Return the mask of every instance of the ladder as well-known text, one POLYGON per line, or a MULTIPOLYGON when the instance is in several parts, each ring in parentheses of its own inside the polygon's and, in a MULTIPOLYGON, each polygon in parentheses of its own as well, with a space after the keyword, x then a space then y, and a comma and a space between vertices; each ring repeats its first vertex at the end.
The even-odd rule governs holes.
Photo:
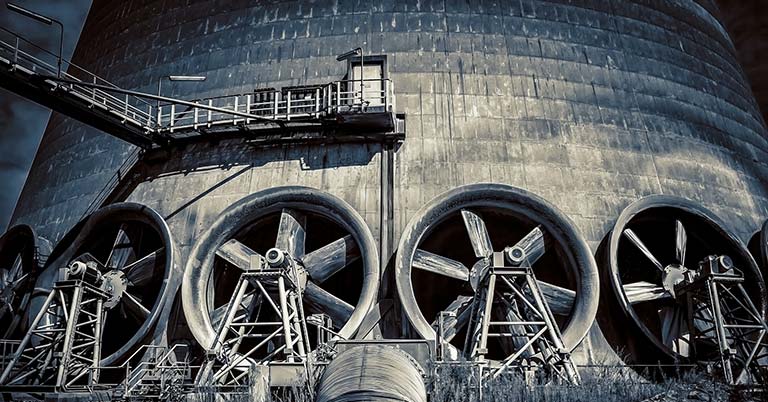
POLYGON ((268 265, 262 261, 257 266, 242 273, 217 329, 215 340, 209 349, 206 362, 198 373, 194 384, 199 387, 212 387, 227 389, 247 386, 252 366, 265 365, 276 362, 302 363, 309 374, 307 358, 311 348, 308 340, 307 325, 302 305, 302 278, 292 260, 287 255, 279 265, 268 265))
POLYGON ((561 380, 576 385, 580 382, 579 375, 563 342, 561 333, 530 266, 507 266, 502 252, 495 252, 492 256, 492 263, 480 279, 476 294, 471 306, 467 335, 463 354, 466 359, 479 363, 487 363, 488 343, 489 338, 499 338, 502 348, 507 356, 496 365, 489 365, 490 370, 486 376, 494 379, 513 366, 522 370, 527 376, 541 369, 561 380))

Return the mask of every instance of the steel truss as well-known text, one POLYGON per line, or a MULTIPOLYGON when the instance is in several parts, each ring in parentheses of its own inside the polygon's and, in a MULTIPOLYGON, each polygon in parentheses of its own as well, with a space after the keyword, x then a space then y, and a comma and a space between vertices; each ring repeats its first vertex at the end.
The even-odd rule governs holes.
POLYGON ((12 389, 26 386, 41 387, 50 386, 56 391, 65 391, 76 386, 92 386, 98 383, 101 342, 102 322, 104 314, 104 301, 110 296, 102 290, 81 279, 60 281, 56 283, 20 344, 12 359, 0 377, 0 388, 12 389))
POLYGON ((730 384, 751 383, 762 383, 765 378, 765 367, 760 364, 768 359, 768 345, 766 341, 768 326, 743 286, 745 276, 738 270, 730 266, 730 258, 709 256, 701 264, 701 269, 676 291, 686 297, 689 312, 688 329, 691 336, 688 342, 693 360, 698 360, 703 345, 715 344, 716 360, 710 363, 718 367, 725 381, 730 384))
POLYGON ((278 362, 303 363, 308 373, 307 358, 310 348, 305 316, 302 305, 300 279, 297 269, 293 263, 289 263, 284 267, 267 267, 242 273, 217 332, 215 340, 208 354, 208 359, 198 374, 195 382, 197 386, 234 387, 248 386, 248 376, 251 366, 278 362), (271 316, 271 312, 277 317, 277 321, 264 321, 261 316, 271 316), (282 344, 275 347, 280 339, 282 344), (244 346, 246 340, 249 346, 244 346))
POLYGON ((495 367, 491 366, 488 376, 495 379, 509 368, 514 367, 524 369, 529 372, 542 368, 561 380, 576 384, 580 382, 579 375, 562 340, 562 336, 552 313, 530 266, 509 267, 505 262, 504 254, 496 251, 492 257, 493 263, 482 278, 471 307, 470 319, 464 351, 465 358, 482 363, 486 361, 488 339, 492 337, 502 338, 501 343, 508 356, 495 367), (496 322, 492 318, 494 311, 500 312, 505 320, 496 322))

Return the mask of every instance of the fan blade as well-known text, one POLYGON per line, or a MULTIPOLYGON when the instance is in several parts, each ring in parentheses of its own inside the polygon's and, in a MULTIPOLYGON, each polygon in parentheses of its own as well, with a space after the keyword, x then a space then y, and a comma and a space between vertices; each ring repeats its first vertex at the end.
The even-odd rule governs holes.
POLYGON ((282 210, 275 247, 284 251, 294 258, 300 258, 304 256, 305 250, 305 238, 306 216, 297 211, 286 208, 282 210))
POLYGON ((125 264, 125 263, 130 257, 133 252, 131 241, 126 231, 127 229, 125 224, 121 224, 118 230, 109 255, 106 261, 106 266, 112 269, 118 269, 125 264))
POLYGON ((572 290, 561 287, 539 280, 537 282, 543 294, 549 308, 552 313, 558 315, 568 315, 570 312, 574 303, 576 292, 572 290))
POLYGON ((210 312, 210 319, 213 327, 218 331, 220 327, 221 322, 225 315, 228 308, 228 302, 216 308, 210 312))
POLYGON ((312 282, 308 280, 306 286, 304 293, 304 300, 311 308, 317 312, 322 312, 326 314, 332 319, 335 328, 341 328, 349 319, 353 312, 354 308, 349 304, 333 295, 312 282))
POLYGON ((5 269, 0 269, 0 290, 5 288, 11 284, 12 282, 12 278, 10 277, 10 273, 5 269))
MULTIPOLYGON (((214 309, 210 314, 210 319, 212 324, 214 328, 218 330, 223 319, 224 318, 229 305, 230 304, 226 303, 214 309)), ((255 293, 249 293, 242 298, 241 304, 245 306, 249 306, 253 301, 255 293)))
POLYGON ((527 266, 531 266, 545 253, 545 241, 544 234, 540 226, 537 226, 522 239, 519 241, 507 251, 507 255, 513 264, 518 265, 527 262, 527 266))
POLYGON ((230 239, 216 250, 216 255, 220 257, 229 263, 245 271, 256 269, 260 269, 262 263, 263 257, 258 253, 242 243, 235 239, 230 239))
POLYGON ((437 331, 439 327, 439 322, 442 317, 443 323, 443 340, 449 343, 463 327, 468 323, 470 314, 473 297, 461 295, 442 311, 449 314, 438 315, 431 325, 437 331))
MULTIPOLYGON (((712 344, 717 344, 718 342, 715 326, 715 318, 711 307, 698 301, 694 314, 693 325, 700 334, 707 337, 712 344)), ((728 345, 733 345, 734 339, 730 328, 723 328, 728 345)))
POLYGON ((630 229, 625 229, 623 233, 657 268, 658 269, 663 272, 664 268, 662 264, 656 259, 650 251, 634 232, 630 229))
POLYGON ((346 236, 308 254, 303 257, 302 261, 310 276, 315 282, 322 283, 330 277, 360 257, 360 252, 355 241, 351 235, 346 236))
POLYGON ((16 288, 21 284, 29 277, 29 273, 25 273, 19 277, 14 281, 10 282, 9 285, 10 287, 15 289, 16 288))
POLYGON ((133 286, 142 286, 148 283, 155 271, 156 264, 165 258, 165 249, 161 248, 122 268, 122 270, 133 286))
POLYGON ((676 258, 680 265, 685 266, 685 259, 687 244, 687 234, 685 229, 682 223, 678 220, 676 220, 676 258))
POLYGON ((128 313, 140 322, 145 321, 150 314, 150 312, 147 308, 143 306, 137 298, 131 294, 127 292, 123 292, 121 300, 123 302, 123 306, 126 312, 128 313))
MULTIPOLYGON (((503 350, 506 355, 511 355, 518 351, 522 351, 521 357, 528 358, 536 352, 530 347, 523 349, 529 338, 526 333, 526 328, 520 325, 500 325, 500 331, 510 334, 508 336, 500 337, 499 341, 503 350)), ((524 321, 517 308, 515 303, 495 304, 494 311, 494 315, 508 322, 517 322, 524 321)))
POLYGON ((5 281, 12 282, 16 281, 16 279, 19 275, 22 270, 22 255, 20 254, 15 257, 13 265, 12 265, 9 271, 4 270, 7 276, 6 275, 5 281))
POLYGON ((665 307, 659 310, 661 322, 661 335, 663 343, 677 353, 683 355, 687 355, 687 342, 681 339, 686 332, 685 315, 682 307, 678 306, 672 307, 665 307))
POLYGON ((479 215, 467 210, 461 210, 462 216, 475 254, 477 258, 482 258, 489 257, 493 252, 492 244, 485 223, 479 215))
POLYGON ((642 302, 654 300, 658 300, 673 297, 670 293, 662 287, 652 283, 644 281, 641 281, 623 285, 623 289, 629 301, 632 305, 642 302))
POLYGON ((413 267, 464 281, 469 280, 469 271, 462 263, 421 249, 417 249, 413 258, 413 267))

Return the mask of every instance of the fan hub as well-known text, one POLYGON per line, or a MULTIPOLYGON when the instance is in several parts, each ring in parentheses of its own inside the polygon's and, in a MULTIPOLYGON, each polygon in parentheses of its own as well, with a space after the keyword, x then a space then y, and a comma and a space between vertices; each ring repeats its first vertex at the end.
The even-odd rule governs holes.
POLYGON ((681 265, 675 264, 670 264, 664 268, 664 271, 662 277, 662 285, 665 290, 671 294, 673 298, 676 297, 675 291, 675 287, 686 280, 686 274, 689 270, 685 267, 681 265))
POLYGON ((490 266, 489 262, 487 258, 482 258, 475 263, 472 267, 470 271, 470 283, 473 291, 477 291, 480 283, 484 278, 490 266))
POLYGON ((108 298, 104 303, 105 308, 110 309, 116 306, 120 301, 128 285, 128 279, 122 271, 112 270, 102 275, 102 282, 100 288, 108 294, 108 298))
POLYGON ((6 307, 12 310, 11 302, 15 295, 11 286, 3 286, 2 290, 0 290, 0 309, 4 310, 6 307))
POLYGON ((15 295, 13 290, 13 286, 11 286, 12 278, 6 278, 3 274, 0 278, 0 306, 7 304, 13 299, 15 295))

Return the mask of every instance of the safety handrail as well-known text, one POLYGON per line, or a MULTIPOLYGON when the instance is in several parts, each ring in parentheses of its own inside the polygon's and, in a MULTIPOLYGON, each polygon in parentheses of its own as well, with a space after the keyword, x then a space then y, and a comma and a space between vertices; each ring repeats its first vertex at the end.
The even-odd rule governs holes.
MULTIPOLYGON (((0 27, 0 61, 11 68, 26 73, 23 77, 42 77, 44 82, 52 86, 54 96, 67 96, 85 104, 96 112, 120 119, 123 124, 131 125, 134 134, 139 133, 152 143, 165 143, 174 137, 166 134, 182 131, 197 131, 201 128, 227 124, 274 123, 282 126, 292 120, 315 120, 343 113, 394 112, 394 92, 391 80, 384 78, 373 78, 335 81, 324 84, 285 87, 280 89, 255 90, 249 93, 215 96, 191 101, 176 99, 120 88, 67 60, 60 61, 66 67, 62 71, 44 58, 59 60, 57 56, 5 28, 0 27)), ((148 146, 134 142, 144 148, 148 146)))
POLYGON ((148 350, 165 350, 161 356, 156 356, 152 359, 143 361, 138 364, 132 369, 129 364, 133 357, 137 356, 138 350, 132 354, 132 358, 128 359, 125 364, 128 364, 125 385, 125 390, 127 394, 137 387, 148 373, 156 372, 159 370, 161 374, 169 371, 177 373, 188 372, 188 367, 184 364, 174 364, 168 365, 166 364, 169 360, 171 356, 175 356, 177 351, 181 349, 188 349, 188 346, 184 344, 175 344, 169 348, 153 345, 146 345, 148 350))
MULTIPOLYGON (((69 84, 67 88, 79 96, 88 98, 95 104, 101 104, 107 107, 124 113, 125 117, 130 117, 138 123, 148 126, 152 126, 152 104, 146 100, 136 97, 119 98, 101 89, 69 84)), ((14 64, 25 68, 36 74, 39 70, 55 76, 58 70, 56 66, 32 54, 32 52, 58 58, 58 56, 15 33, 0 26, 0 32, 6 37, 10 35, 15 43, 12 44, 0 39, 0 49, 12 54, 10 61, 14 64)), ((67 60, 62 59, 62 77, 73 81, 86 82, 114 88, 118 88, 116 85, 102 78, 67 60)))
POLYGON ((299 118, 318 118, 322 116, 357 110, 364 111, 379 108, 389 112, 394 111, 393 85, 390 79, 380 79, 346 80, 335 81, 328 84, 308 87, 295 87, 248 93, 205 98, 194 101, 197 106, 176 104, 172 102, 160 104, 156 118, 159 132, 167 131, 172 132, 184 129, 224 124, 250 123, 249 114, 255 119, 268 119, 276 121, 288 121, 299 118), (380 89, 364 88, 361 93, 359 83, 380 83, 380 89), (294 96, 301 93, 301 97, 294 96))
POLYGON ((0 339, 0 373, 12 359, 22 341, 18 340, 0 339))

